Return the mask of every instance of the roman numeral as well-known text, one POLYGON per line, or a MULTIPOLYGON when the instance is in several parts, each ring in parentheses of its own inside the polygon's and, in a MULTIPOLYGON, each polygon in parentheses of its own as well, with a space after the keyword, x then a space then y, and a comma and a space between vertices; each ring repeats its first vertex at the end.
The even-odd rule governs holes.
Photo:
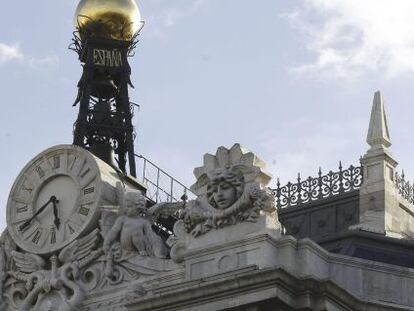
POLYGON ((24 186, 22 187, 22 191, 26 191, 30 193, 28 194, 31 194, 33 190, 34 189, 24 186))
POLYGON ((77 160, 77 157, 74 157, 72 162, 69 161, 68 169, 69 168, 71 170, 73 170, 75 164, 77 160))
POLYGON ((95 191, 94 187, 90 187, 85 189, 84 190, 84 195, 90 194, 94 192, 95 191))
POLYGON ((32 241, 34 244, 38 244, 40 240, 40 238, 42 234, 40 230, 36 231, 36 232, 32 240, 32 241))
MULTIPOLYGON (((69 168, 75 176, 80 176, 83 171, 83 169, 85 166, 87 162, 86 158, 84 157, 79 158, 75 157, 72 163, 71 162, 69 168)), ((86 171, 85 176, 87 173, 86 171)))
POLYGON ((21 188, 26 189, 28 190, 24 190, 30 192, 39 184, 37 177, 36 179, 31 172, 30 176, 28 173, 25 173, 24 176, 25 180, 22 185, 23 187, 21 188))
POLYGON ((24 213, 28 211, 28 206, 26 205, 27 206, 18 207, 17 209, 17 213, 24 213))
POLYGON ((21 225, 19 228, 21 230, 19 230, 23 236, 23 238, 27 240, 31 238, 35 235, 35 232, 39 231, 39 225, 36 223, 30 223, 27 225, 28 226, 23 228, 21 225))
POLYGON ((55 228, 52 228, 51 231, 51 235, 50 244, 55 244, 56 242, 56 232, 55 228))
POLYGON ((82 178, 83 178, 90 172, 90 168, 88 168, 79 176, 82 178))
POLYGON ((43 170, 40 166, 37 166, 36 169, 35 169, 38 174, 39 177, 42 178, 45 176, 45 172, 43 170))
POLYGON ((29 204, 30 200, 30 196, 28 197, 29 196, 18 195, 20 196, 13 197, 13 200, 17 203, 19 203, 25 205, 29 204))
POLYGON ((75 233, 75 229, 69 224, 68 223, 68 228, 71 235, 75 233))
MULTIPOLYGON (((32 224, 23 225, 23 224, 19 226, 19 230, 21 233, 25 233, 32 225, 32 224)), ((25 221, 24 219, 23 221, 25 221)))
POLYGON ((54 156, 53 158, 53 162, 52 167, 53 169, 57 169, 60 168, 60 156, 54 156))

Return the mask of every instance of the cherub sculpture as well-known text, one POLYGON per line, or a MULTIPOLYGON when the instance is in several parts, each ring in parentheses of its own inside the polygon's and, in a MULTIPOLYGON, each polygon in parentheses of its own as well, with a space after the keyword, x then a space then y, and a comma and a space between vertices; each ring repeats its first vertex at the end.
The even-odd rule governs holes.
POLYGON ((161 214, 170 215, 183 205, 179 203, 163 203, 157 204, 148 209, 146 206, 147 200, 140 191, 134 190, 126 191, 118 184, 119 212, 110 229, 105 231, 105 229, 111 221, 105 220, 105 215, 101 224, 103 225, 104 243, 103 248, 106 254, 111 251, 111 245, 119 241, 122 252, 127 254, 136 253, 142 256, 161 258, 166 258, 170 252, 161 238, 153 231, 152 226, 155 221, 161 214))
POLYGON ((109 252, 112 243, 119 239, 122 250, 128 252, 138 252, 138 255, 162 258, 166 258, 168 251, 162 240, 152 229, 152 223, 150 219, 151 212, 146 210, 146 198, 138 191, 127 191, 124 195, 124 205, 120 208, 123 212, 117 217, 113 226, 104 238, 104 251, 109 252))

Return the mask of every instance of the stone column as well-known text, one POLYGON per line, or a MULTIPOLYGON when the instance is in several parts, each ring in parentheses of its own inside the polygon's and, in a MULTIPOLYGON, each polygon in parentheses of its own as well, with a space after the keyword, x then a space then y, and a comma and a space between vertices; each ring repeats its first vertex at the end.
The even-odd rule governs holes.
POLYGON ((360 220, 359 229, 384 234, 387 232, 386 218, 388 209, 398 208, 398 203, 395 196, 394 174, 397 163, 392 157, 389 152, 385 152, 368 153, 360 160, 363 167, 363 173, 364 181, 360 189, 360 220))

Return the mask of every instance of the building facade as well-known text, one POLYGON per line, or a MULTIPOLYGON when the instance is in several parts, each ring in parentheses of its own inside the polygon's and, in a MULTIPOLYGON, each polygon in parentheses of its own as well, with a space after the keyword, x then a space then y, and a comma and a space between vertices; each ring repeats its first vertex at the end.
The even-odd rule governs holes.
POLYGON ((367 139, 370 148, 360 160, 361 165, 344 169, 340 163, 338 171, 302 180, 272 189, 268 188, 271 177, 264 162, 253 153, 236 144, 231 148, 220 147, 215 154, 205 154, 203 166, 193 170, 197 181, 191 188, 195 199, 183 196, 182 201, 151 202, 145 196, 147 186, 130 177, 119 174, 109 165, 81 147, 69 145, 55 146, 43 152, 32 160, 17 178, 10 195, 7 213, 8 227, 1 239, 0 265, 2 310, 216 310, 414 310, 414 297, 410 294, 414 288, 413 215, 413 187, 395 172, 397 164, 389 150, 391 143, 382 96, 378 91, 375 95, 367 139))
POLYGON ((133 55, 139 32, 143 25, 137 5, 133 0, 100 1, 82 0, 78 7, 72 49, 77 52, 83 67, 75 105, 79 104, 79 114, 75 125, 73 145, 53 146, 37 155, 22 169, 11 189, 7 206, 7 228, 0 237, 0 311, 125 311, 162 310, 201 311, 224 310, 244 311, 305 310, 326 311, 359 310, 414 310, 414 197, 414 188, 403 176, 396 173, 397 162, 390 152, 391 142, 383 99, 379 91, 375 94, 367 138, 369 148, 358 164, 345 169, 340 162, 338 170, 305 179, 270 188, 271 177, 260 157, 239 145, 218 148, 215 154, 204 154, 202 166, 194 169, 195 183, 188 189, 148 160, 134 154, 133 106, 128 95, 131 70, 127 59, 133 55), (155 180, 150 179, 146 169, 155 169, 155 180), (167 177, 166 188, 160 184, 160 174, 167 177), (136 166, 143 167, 143 175, 136 175, 136 166))

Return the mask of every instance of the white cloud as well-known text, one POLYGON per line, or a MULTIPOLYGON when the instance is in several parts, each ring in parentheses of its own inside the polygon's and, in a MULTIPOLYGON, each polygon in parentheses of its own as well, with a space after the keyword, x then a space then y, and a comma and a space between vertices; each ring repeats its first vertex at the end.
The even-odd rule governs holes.
POLYGON ((37 69, 43 69, 41 68, 56 66, 59 62, 59 58, 55 55, 51 56, 49 56, 41 58, 27 57, 27 59, 26 60, 30 67, 37 69))
POLYGON ((312 62, 291 68, 292 72, 298 74, 314 74, 326 78, 353 78, 368 74, 379 74, 388 78, 392 78, 402 74, 414 72, 414 0, 303 0, 303 4, 292 12, 285 15, 295 28, 299 30, 306 40, 306 48, 317 56, 312 62))
MULTIPOLYGON (((147 19, 147 23, 151 24, 151 34, 158 36, 163 35, 167 28, 171 28, 175 26, 182 20, 190 17, 197 13, 206 1, 207 0, 194 0, 189 6, 188 2, 184 2, 184 5, 178 5, 174 2, 175 7, 169 7, 160 11, 159 13, 148 17, 147 19)), ((159 4, 160 1, 152 1, 159 4)))
POLYGON ((21 63, 29 66, 29 67, 38 69, 47 67, 54 66, 59 62, 58 57, 54 55, 40 58, 35 57, 25 53, 22 50, 19 43, 17 43, 10 45, 0 42, 0 65, 9 62, 13 61, 17 61, 21 63))
POLYGON ((179 10, 181 9, 173 8, 169 9, 163 12, 161 16, 165 26, 167 27, 171 27, 177 24, 178 21, 184 18, 185 18, 189 17, 195 14, 205 1, 206 0, 197 0, 192 3, 192 5, 185 9, 179 10))
POLYGON ((11 45, 3 44, 5 43, 0 43, 0 64, 10 61, 15 60, 21 61, 25 58, 18 44, 11 45))

